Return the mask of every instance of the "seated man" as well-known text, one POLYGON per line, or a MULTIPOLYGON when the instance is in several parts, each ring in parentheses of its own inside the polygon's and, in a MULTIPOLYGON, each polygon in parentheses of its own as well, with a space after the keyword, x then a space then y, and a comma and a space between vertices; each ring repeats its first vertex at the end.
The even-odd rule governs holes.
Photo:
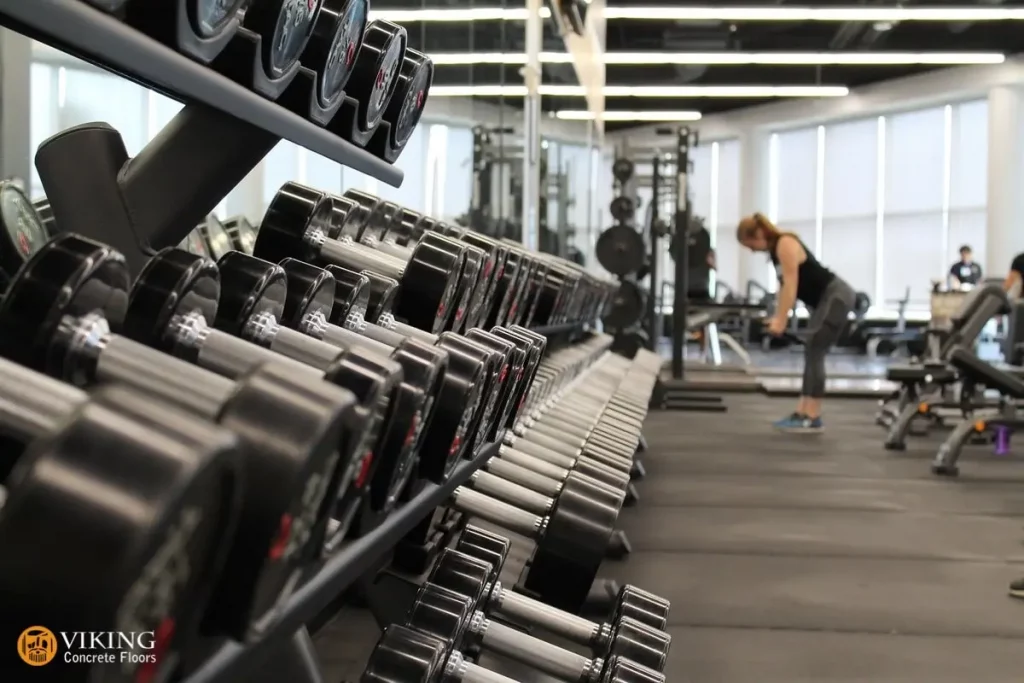
POLYGON ((982 280, 982 269, 973 259, 972 248, 968 245, 964 245, 959 248, 960 260, 952 265, 949 272, 952 289, 960 289, 962 285, 976 285, 982 280))

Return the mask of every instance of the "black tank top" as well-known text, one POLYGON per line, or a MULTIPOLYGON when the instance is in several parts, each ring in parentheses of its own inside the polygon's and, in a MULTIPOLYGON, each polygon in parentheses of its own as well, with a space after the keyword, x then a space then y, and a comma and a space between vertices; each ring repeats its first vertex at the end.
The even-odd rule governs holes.
MULTIPOLYGON (((798 274, 797 298, 810 308, 817 307, 825 290, 835 278, 835 274, 819 262, 798 236, 791 233, 783 233, 798 241, 805 250, 806 258, 804 262, 799 265, 798 274)), ((776 269, 780 283, 784 280, 776 252, 778 241, 769 250, 770 257, 776 269)))

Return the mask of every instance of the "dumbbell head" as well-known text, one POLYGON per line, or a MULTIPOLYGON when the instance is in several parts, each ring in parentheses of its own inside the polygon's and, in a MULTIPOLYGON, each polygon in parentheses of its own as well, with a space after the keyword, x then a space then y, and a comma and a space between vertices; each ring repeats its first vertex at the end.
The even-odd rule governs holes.
POLYGON ((396 302, 399 290, 399 284, 397 280, 374 272, 370 270, 364 270, 360 273, 367 278, 369 285, 369 298, 365 316, 368 322, 377 322, 383 315, 391 313, 396 302))
POLYGON ((663 683, 667 680, 663 674, 622 657, 615 656, 609 659, 602 672, 601 683, 663 683))
MULTIPOLYGON (((118 624, 131 623, 137 630, 164 633, 163 653, 152 666, 157 676, 167 675, 178 654, 190 646, 234 528, 241 485, 235 439, 229 433, 120 386, 100 387, 63 418, 58 430, 37 438, 18 456, 16 465, 4 480, 7 489, 0 516, 0 545, 17 553, 0 565, 5 617, 17 624, 44 624, 55 630, 87 622, 102 630, 116 630, 118 624), (53 538, 56 529, 64 533, 59 543, 40 543, 40 539, 53 538), (132 501, 134 505, 110 505, 118 500, 132 501), (175 570, 185 565, 189 573, 175 570)), ((139 662, 129 664, 125 675, 135 677, 139 662)), ((84 665, 87 678, 93 667, 84 665)))
POLYGON ((392 97, 398 82, 397 77, 406 49, 407 33, 404 28, 387 21, 378 19, 370 22, 364 31, 362 43, 353 65, 347 92, 357 103, 356 127, 361 132, 370 132, 377 128, 392 97))
MULTIPOLYGON (((0 220, 3 230, 0 236, 0 292, 17 272, 26 260, 49 240, 49 233, 37 209, 19 187, 13 181, 0 181, 0 220)), ((45 207, 52 217, 48 202, 45 207)))
POLYGON ((383 115, 383 122, 388 124, 386 132, 382 131, 378 132, 366 148, 390 163, 398 158, 419 122, 431 85, 434 71, 432 60, 424 54, 411 48, 406 50, 398 75, 394 93, 383 115))
POLYGON ((68 338, 61 330, 65 316, 78 317, 95 312, 115 327, 123 320, 128 303, 129 277, 123 256, 109 247, 74 235, 63 234, 47 243, 23 266, 16 279, 12 282, 0 307, 0 355, 55 377, 68 377, 71 346, 86 340, 68 338))
POLYGON ((476 607, 469 597, 429 582, 421 586, 408 611, 405 624, 410 627, 442 639, 454 650, 461 650, 476 607))
POLYGON ((363 673, 360 678, 361 683, 435 683, 443 680, 450 646, 447 642, 421 631, 401 625, 393 624, 386 627, 371 654, 363 673))
POLYGON ((665 599, 631 585, 627 584, 621 586, 617 596, 612 621, 616 622, 627 617, 646 624, 657 629, 664 630, 667 626, 670 603, 665 599))
POLYGON ((306 46, 301 59, 302 64, 317 73, 317 100, 321 108, 331 109, 342 95, 351 74, 367 23, 368 0, 342 0, 338 2, 325 2, 311 38, 306 46))
POLYGON ((487 563, 492 567, 491 581, 496 581, 511 549, 511 541, 507 538, 490 532, 474 525, 467 525, 459 537, 454 548, 457 551, 487 563))
POLYGON ((474 610, 485 603, 493 584, 494 566, 488 562, 452 549, 444 549, 438 556, 434 566, 427 578, 428 583, 466 597, 470 602, 470 609, 474 610))
POLYGON ((221 281, 221 290, 214 327, 238 337, 243 334, 243 328, 261 313, 279 320, 283 314, 287 293, 287 278, 284 270, 275 264, 237 251, 233 251, 224 255, 217 263, 221 281))

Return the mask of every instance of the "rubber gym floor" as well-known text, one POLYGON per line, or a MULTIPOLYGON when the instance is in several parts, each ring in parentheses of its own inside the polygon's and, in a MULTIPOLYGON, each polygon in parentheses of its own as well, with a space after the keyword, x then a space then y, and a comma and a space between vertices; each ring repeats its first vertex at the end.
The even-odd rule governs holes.
MULTIPOLYGON (((634 553, 623 562, 607 562, 604 575, 662 594, 673 602, 670 628, 673 642, 667 680, 700 683, 1008 683, 1024 680, 1024 604, 1005 596, 1008 582, 1024 574, 1024 457, 998 457, 982 446, 966 449, 959 479, 938 479, 929 472, 929 462, 941 435, 913 440, 907 452, 893 454, 882 449, 882 430, 873 424, 874 401, 830 401, 825 434, 816 436, 775 435, 768 424, 792 407, 789 400, 734 394, 726 396, 727 414, 651 412, 644 431, 650 447, 644 458, 648 475, 639 485, 641 505, 624 511, 619 522, 631 540, 634 553)), ((347 618, 322 631, 317 641, 326 670, 345 674, 327 680, 357 680, 372 631, 347 618)), ((488 663, 523 682, 546 680, 524 668, 488 663)))

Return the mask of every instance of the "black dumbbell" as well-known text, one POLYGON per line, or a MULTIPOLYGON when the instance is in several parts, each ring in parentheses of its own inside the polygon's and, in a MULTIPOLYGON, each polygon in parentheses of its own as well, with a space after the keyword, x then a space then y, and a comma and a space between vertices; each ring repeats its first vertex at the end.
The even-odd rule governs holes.
POLYGON ((597 486, 584 479, 569 477, 558 495, 548 505, 550 512, 545 515, 538 515, 511 504, 506 503, 465 486, 457 488, 448 502, 455 510, 486 521, 536 541, 536 547, 524 586, 543 600, 568 611, 578 612, 584 604, 614 532, 614 526, 623 503, 624 493, 611 491, 608 487, 597 486))
MULTIPOLYGON (((339 208, 332 214, 335 221, 344 219, 341 234, 346 235, 361 244, 404 260, 410 260, 415 245, 399 245, 392 233, 392 226, 401 222, 402 208, 396 204, 384 201, 368 193, 357 190, 348 190, 337 200, 339 208), (347 202, 354 202, 360 210, 343 208, 347 202)), ((475 318, 479 316, 479 310, 470 310, 474 290, 481 286, 488 255, 484 251, 466 243, 461 243, 465 256, 455 298, 456 302, 446 328, 453 331, 465 330, 467 320, 471 315, 475 318)))
MULTIPOLYGON (((465 318, 465 329, 482 326, 489 311, 495 280, 501 276, 507 256, 508 250, 505 245, 484 235, 461 228, 448 234, 448 235, 480 250, 485 255, 478 285, 473 287, 465 318)), ((421 214, 402 207, 399 219, 392 223, 386 237, 405 247, 415 244, 426 230, 426 225, 432 225, 436 222, 421 214)))
POLYGON ((336 265, 356 271, 371 270, 401 282, 400 289, 393 310, 397 318, 417 328, 436 333, 443 331, 453 307, 464 254, 453 241, 440 238, 420 240, 412 260, 405 261, 373 250, 343 237, 331 218, 338 202, 321 192, 293 183, 286 183, 273 199, 264 216, 253 253, 257 256, 275 262, 288 256, 319 265, 336 265))
POLYGON ((262 65, 267 77, 274 81, 286 75, 299 60, 312 34, 324 0, 253 0, 245 11, 243 23, 246 28, 260 35, 262 50, 262 65))
MULTIPOLYGON (((427 582, 420 588, 409 611, 405 625, 449 642, 457 650, 477 647, 506 656, 513 660, 530 666, 559 680, 583 683, 602 683, 609 680, 617 662, 628 661, 638 668, 643 666, 627 657, 613 654, 607 659, 596 658, 591 659, 534 637, 526 633, 489 619, 478 608, 477 596, 465 595, 435 584, 427 582)), ((486 564, 465 556, 467 562, 480 565, 476 569, 488 570, 486 564)), ((665 681, 663 676, 653 669, 647 669, 655 680, 665 681)))
MULTIPOLYGON (((285 259, 280 264, 288 279, 288 293, 281 322, 288 327, 340 348, 359 348, 369 353, 378 353, 393 359, 403 367, 403 385, 395 400, 408 402, 407 410, 421 410, 422 418, 414 423, 413 430, 405 434, 395 432, 387 437, 392 443, 383 447, 370 489, 368 513, 386 514, 392 510, 413 472, 425 437, 431 430, 438 397, 442 395, 449 364, 449 355, 443 348, 425 345, 411 338, 399 337, 387 344, 355 333, 331 323, 335 295, 335 279, 328 271, 293 259, 285 259)), ((475 410, 475 405, 463 403, 458 405, 449 405, 446 409, 475 410)), ((464 396, 473 397, 470 390, 464 396)))
POLYGON ((656 670, 663 670, 670 645, 670 637, 665 631, 671 604, 665 599, 630 585, 620 586, 609 621, 600 623, 560 610, 503 587, 498 578, 512 546, 508 539, 469 524, 458 539, 453 551, 439 557, 427 580, 461 594, 475 596, 480 610, 501 615, 562 637, 572 642, 589 647, 600 658, 617 653, 656 670), (490 566, 490 574, 484 574, 480 565, 466 561, 467 556, 490 566))
MULTIPOLYGON (((10 624, 44 624, 51 632, 80 629, 84 623, 102 631, 161 634, 161 659, 149 665, 157 678, 168 676, 184 651, 190 648, 235 527, 243 478, 235 436, 229 432, 143 394, 113 384, 89 394, 9 361, 0 361, 0 440, 4 457, 0 472, 0 547, 5 554, 0 566, 0 600, 10 624)), ((79 664, 84 677, 99 680, 104 664, 79 664)), ((140 662, 127 661, 117 675, 135 678, 140 662)), ((32 655, 26 644, 18 643, 22 656, 32 655)))
POLYGON ((208 626, 241 638, 262 626, 261 622, 290 591, 302 570, 319 557, 334 497, 345 471, 352 469, 346 447, 356 399, 349 391, 294 374, 291 369, 270 363, 253 369, 233 382, 109 331, 125 318, 129 277, 123 256, 108 247, 76 235, 64 234, 50 241, 29 260, 11 284, 0 311, 0 355, 79 386, 111 382, 130 386, 225 426, 238 436, 242 449, 245 484, 238 535, 231 544, 223 576, 207 617, 208 626))
MULTIPOLYGON (((481 331, 474 331, 469 337, 449 332, 436 335, 396 322, 387 314, 380 315, 376 325, 364 320, 366 279, 363 275, 337 266, 329 266, 325 269, 335 277, 335 300, 331 322, 337 325, 386 343, 393 342, 396 334, 408 336, 428 344, 440 345, 450 352, 457 351, 478 363, 484 364, 487 370, 483 379, 481 411, 466 422, 458 438, 462 452, 476 446, 495 431, 495 409, 503 393, 503 386, 512 379, 507 370, 515 361, 511 348, 481 331)), ((460 456, 452 449, 449 465, 453 466, 460 456)))
POLYGON ((0 181, 0 248, 0 293, 4 289, 27 259, 46 243, 51 238, 42 216, 37 210, 40 208, 52 218, 52 212, 47 201, 39 207, 33 204, 15 182, 9 181, 0 181))
POLYGON ((316 95, 318 106, 329 111, 343 95, 362 42, 368 19, 368 0, 326 0, 322 7, 311 37, 302 54, 301 64, 317 73, 316 95))
MULTIPOLYGON (((353 412, 342 448, 347 465, 341 473, 336 491, 340 493, 326 546, 328 553, 343 538, 365 495, 377 449, 389 425, 387 412, 401 377, 401 368, 387 359, 347 352, 334 348, 335 355, 326 369, 318 369, 216 329, 211 324, 220 314, 221 287, 219 270, 213 262, 177 249, 165 249, 149 260, 135 282, 124 320, 124 335, 138 342, 161 350, 220 375, 232 378, 243 377, 262 365, 282 366, 295 381, 319 391, 324 381, 344 387, 354 395, 358 406, 353 412)), ((228 297, 235 300, 241 295, 236 292, 228 297)))
POLYGON ((518 683, 511 679, 467 660, 450 642, 419 630, 396 624, 386 626, 371 654, 359 683, 518 683))

